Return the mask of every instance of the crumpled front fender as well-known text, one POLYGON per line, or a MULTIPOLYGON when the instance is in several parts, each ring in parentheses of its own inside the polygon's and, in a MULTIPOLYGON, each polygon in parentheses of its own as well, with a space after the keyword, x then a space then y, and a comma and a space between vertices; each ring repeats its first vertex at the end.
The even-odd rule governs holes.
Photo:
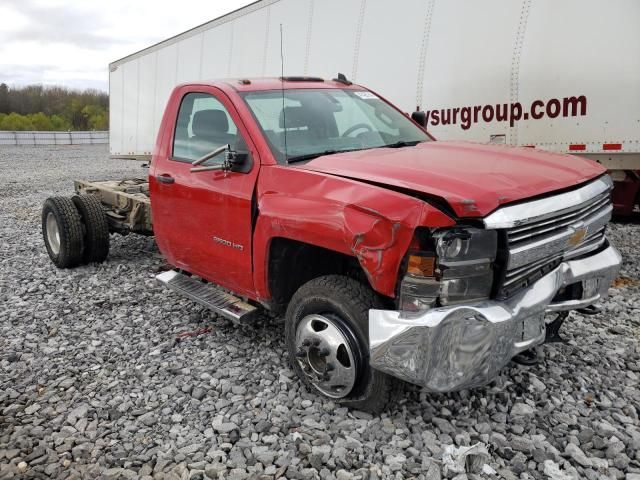
POLYGON ((358 260, 369 280, 372 285, 376 285, 378 290, 389 291, 393 286, 388 284, 391 279, 395 285, 395 277, 399 264, 411 241, 414 229, 399 221, 392 221, 378 211, 354 205, 346 205, 343 211, 344 221, 344 240, 350 247, 352 253, 358 260))
POLYGON ((415 228, 419 226, 436 227, 452 226, 456 223, 441 211, 419 199, 383 188, 344 178, 288 167, 275 166, 261 168, 258 192, 258 207, 259 213, 254 234, 254 277, 260 298, 269 299, 267 276, 268 248, 272 238, 287 238, 346 254, 357 258, 373 289, 386 296, 394 297, 399 266, 411 242, 415 228))

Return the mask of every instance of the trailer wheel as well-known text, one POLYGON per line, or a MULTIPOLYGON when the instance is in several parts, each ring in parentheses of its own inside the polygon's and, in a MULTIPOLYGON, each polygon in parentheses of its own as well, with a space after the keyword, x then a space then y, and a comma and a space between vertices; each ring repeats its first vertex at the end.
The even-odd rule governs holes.
POLYGON ((59 268, 72 268, 81 264, 84 244, 81 217, 72 200, 66 197, 50 197, 44 202, 42 212, 42 229, 45 245, 51 261, 59 268))
POLYGON ((109 251, 109 228, 107 218, 100 201, 96 196, 83 194, 72 197, 72 200, 80 214, 84 228, 84 242, 83 263, 99 263, 104 262, 108 255, 109 251))
POLYGON ((344 276, 330 275, 314 279, 305 284, 294 294, 286 313, 286 342, 292 367, 306 387, 336 402, 352 408, 378 413, 385 408, 395 387, 399 384, 394 378, 370 367, 368 351, 368 309, 378 306, 379 301, 372 290, 358 281, 344 276))

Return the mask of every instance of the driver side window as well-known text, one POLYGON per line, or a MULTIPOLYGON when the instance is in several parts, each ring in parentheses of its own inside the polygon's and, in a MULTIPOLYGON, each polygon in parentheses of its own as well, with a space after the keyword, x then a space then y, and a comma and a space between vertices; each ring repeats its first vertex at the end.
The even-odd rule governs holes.
POLYGON ((199 158, 224 145, 229 144, 233 149, 238 142, 240 135, 230 115, 224 105, 212 95, 203 93, 189 93, 183 97, 178 115, 174 138, 172 160, 190 163, 199 158))

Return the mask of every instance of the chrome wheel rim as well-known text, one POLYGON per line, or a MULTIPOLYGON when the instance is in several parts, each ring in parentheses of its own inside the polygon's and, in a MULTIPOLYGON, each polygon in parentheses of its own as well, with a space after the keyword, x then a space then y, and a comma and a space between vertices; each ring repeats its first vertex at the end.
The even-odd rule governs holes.
POLYGON ((46 220, 46 225, 47 239, 51 250, 54 255, 58 255, 60 250, 60 234, 58 224, 54 215, 52 212, 48 212, 46 220))
POLYGON ((298 325, 296 331, 296 360, 311 384, 318 390, 325 395, 332 398, 342 398, 348 395, 354 387, 357 375, 355 354, 347 337, 337 322, 326 316, 314 314, 303 318, 298 325))

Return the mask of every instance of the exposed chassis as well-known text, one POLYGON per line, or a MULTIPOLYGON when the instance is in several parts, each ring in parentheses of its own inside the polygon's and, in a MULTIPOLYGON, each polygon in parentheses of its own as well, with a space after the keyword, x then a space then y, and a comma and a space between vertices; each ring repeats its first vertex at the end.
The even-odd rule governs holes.
POLYGON ((153 235, 149 191, 149 185, 146 179, 133 178, 133 179, 102 181, 94 181, 78 180, 74 182, 74 188, 77 194, 90 194, 99 198, 105 209, 110 231, 122 234, 135 233, 146 235, 153 235))

